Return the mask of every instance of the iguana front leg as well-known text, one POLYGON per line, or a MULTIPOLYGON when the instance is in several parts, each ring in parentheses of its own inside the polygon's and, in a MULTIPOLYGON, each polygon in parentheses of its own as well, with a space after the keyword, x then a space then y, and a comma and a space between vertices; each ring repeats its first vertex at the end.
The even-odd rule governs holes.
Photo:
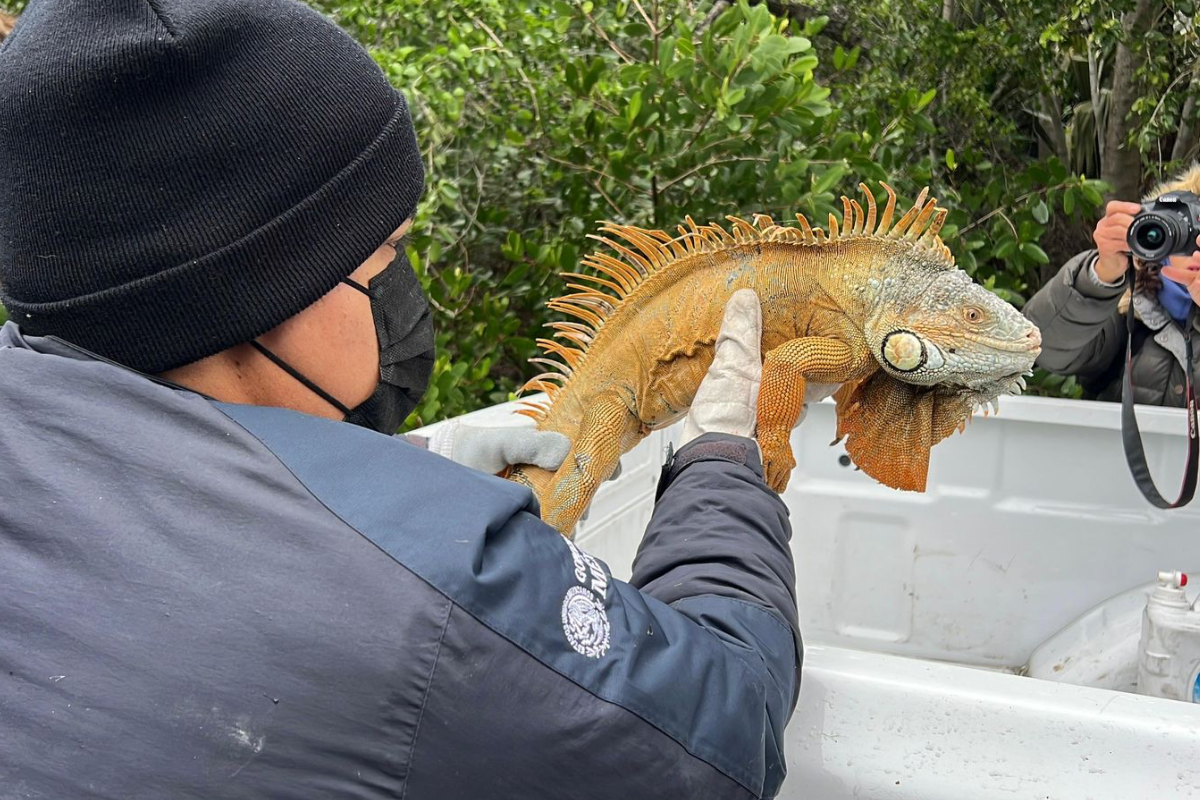
POLYGON ((789 438, 804 405, 807 382, 840 383, 852 377, 864 359, 852 346, 839 340, 821 337, 804 337, 788 341, 769 352, 764 360, 758 407, 757 437, 762 453, 766 482, 777 492, 783 492, 796 465, 789 438))
POLYGON ((577 436, 572 447, 553 479, 549 496, 542 504, 543 520, 568 538, 602 482, 611 476, 619 464, 621 453, 635 442, 641 428, 640 422, 631 412, 618 392, 603 392, 591 400, 583 416, 577 436))

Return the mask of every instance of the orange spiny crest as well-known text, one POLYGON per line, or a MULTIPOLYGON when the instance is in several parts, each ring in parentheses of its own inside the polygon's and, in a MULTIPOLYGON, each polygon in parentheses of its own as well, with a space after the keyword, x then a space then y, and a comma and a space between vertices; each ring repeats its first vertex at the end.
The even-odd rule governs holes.
POLYGON ((638 277, 636 273, 618 260, 600 252, 586 257, 581 262, 586 266, 608 275, 622 285, 626 293, 632 291, 638 283, 638 277))
POLYGON ((873 231, 873 235, 881 235, 887 232, 890 228, 891 222, 895 208, 896 202, 896 195, 893 189, 887 184, 881 181, 881 186, 883 186, 888 195, 888 201, 881 216, 878 228, 873 231))
POLYGON ((601 306, 606 306, 609 308, 604 313, 608 313, 624 298, 611 295, 598 290, 594 287, 581 284, 569 283, 566 288, 578 290, 577 294, 573 295, 569 295, 566 297, 575 297, 587 300, 589 305, 595 306, 598 302, 601 306))
POLYGON ((550 339, 543 338, 539 338, 535 342, 546 352, 561 357, 566 364, 573 369, 577 366, 579 360, 583 354, 581 350, 574 349, 563 345, 550 339))
POLYGON ((556 374, 560 373, 568 378, 573 374, 573 370, 565 364, 550 358, 538 357, 531 357, 528 362, 540 364, 553 370, 557 370, 557 373, 549 373, 556 374))
POLYGON ((545 326, 557 331, 554 336, 576 342, 586 349, 593 339, 595 331, 591 327, 581 323, 568 321, 554 321, 545 326))
POLYGON ((803 233, 803 241, 806 243, 811 243, 815 241, 813 230, 804 215, 797 212, 796 216, 801 229, 803 233))
POLYGON ((689 253, 685 243, 678 238, 672 237, 662 231, 655 230, 646 232, 651 236, 660 241, 670 248, 671 259, 674 260, 687 256, 689 253))
MULTIPOLYGON (((652 270, 651 265, 639 254, 634 252, 625 246, 607 237, 588 233, 588 237, 604 243, 608 245, 626 257, 636 269, 639 275, 639 280, 648 276, 652 270)), ((614 230, 613 226, 607 225, 601 228, 606 231, 610 231, 614 230)))
POLYGON ((875 199, 873 195, 865 184, 860 182, 859 187, 864 194, 868 204, 867 218, 864 227, 863 232, 869 234, 873 232, 876 221, 876 212, 877 212, 875 199))
POLYGON ((592 311, 561 299, 556 299, 548 302, 547 305, 550 309, 568 314, 582 320, 590 325, 593 331, 597 330, 603 325, 603 320, 596 314, 592 311))
POLYGON ((854 214, 854 222, 853 233, 857 235, 864 233, 864 216, 863 209, 855 199, 850 201, 854 214))
MULTIPOLYGON (((622 286, 617 283, 595 275, 581 273, 565 272, 559 275, 564 278, 587 281, 612 290, 618 299, 622 299, 627 295, 627 290, 622 286)), ((577 285, 571 284, 574 288, 577 285)))
MULTIPOLYGON (((550 381, 562 381, 583 363, 596 336, 609 318, 652 276, 694 256, 715 253, 743 244, 766 241, 804 247, 835 245, 853 239, 904 241, 925 251, 946 268, 954 267, 952 254, 938 236, 949 214, 923 189, 910 209, 896 219, 897 194, 886 182, 879 181, 888 197, 882 211, 865 183, 858 182, 865 203, 841 195, 841 218, 831 212, 827 229, 811 226, 804 214, 796 213, 797 226, 777 224, 769 214, 753 213, 749 219, 728 215, 729 229, 718 223, 699 224, 688 214, 674 236, 663 231, 602 221, 598 232, 586 236, 607 246, 612 252, 593 252, 580 259, 587 271, 561 273, 571 292, 546 303, 550 309, 575 318, 571 321, 558 321, 546 325, 554 331, 553 339, 538 339, 538 345, 546 354, 560 360, 530 359, 558 371, 542 374, 531 380, 522 391, 537 389, 553 396, 560 388, 550 381)), ((544 415, 545 408, 538 408, 528 415, 544 415)))

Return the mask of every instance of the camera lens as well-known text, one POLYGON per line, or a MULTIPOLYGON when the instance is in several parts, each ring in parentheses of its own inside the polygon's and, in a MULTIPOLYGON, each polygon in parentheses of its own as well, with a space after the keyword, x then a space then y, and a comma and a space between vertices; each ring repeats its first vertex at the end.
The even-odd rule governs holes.
POLYGON ((1176 249, 1177 239, 1174 221, 1169 214, 1152 211, 1144 211, 1136 216, 1128 232, 1127 241, 1133 255, 1147 261, 1157 260, 1165 257, 1176 249))
POLYGON ((1137 238, 1138 244, 1149 250, 1154 250, 1161 246, 1167 235, 1160 225, 1154 224, 1150 224, 1139 230, 1137 238))

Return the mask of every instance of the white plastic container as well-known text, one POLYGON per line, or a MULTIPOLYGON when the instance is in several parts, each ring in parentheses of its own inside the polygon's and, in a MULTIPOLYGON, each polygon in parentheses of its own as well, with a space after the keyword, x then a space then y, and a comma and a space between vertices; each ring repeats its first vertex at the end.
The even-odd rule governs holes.
POLYGON ((1139 694, 1200 703, 1200 608, 1194 608, 1183 592, 1187 582, 1186 574, 1179 572, 1159 572, 1157 586, 1148 598, 1143 616, 1139 655, 1137 690, 1139 694))

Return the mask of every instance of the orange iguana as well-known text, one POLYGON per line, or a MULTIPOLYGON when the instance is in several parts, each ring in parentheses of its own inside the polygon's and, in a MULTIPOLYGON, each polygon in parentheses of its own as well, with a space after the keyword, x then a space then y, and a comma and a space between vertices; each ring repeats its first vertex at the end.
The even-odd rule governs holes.
POLYGON ((562 360, 532 358, 554 369, 529 380, 523 391, 546 391, 549 403, 532 403, 518 412, 535 418, 540 429, 560 432, 573 446, 557 473, 521 464, 508 477, 532 487, 540 502, 544 520, 568 536, 602 482, 614 472, 620 457, 650 432, 684 417, 710 364, 726 301, 738 288, 752 288, 761 300, 763 369, 756 432, 769 486, 782 492, 795 465, 789 438, 812 384, 837 384, 837 432, 858 467, 887 486, 924 491, 931 446, 965 425, 975 409, 1021 389, 1040 350, 1040 333, 1016 309, 975 283, 956 264, 938 235, 947 213, 923 190, 912 208, 893 224, 896 194, 886 183, 887 204, 877 220, 876 199, 862 183, 867 209, 842 196, 843 220, 830 213, 828 234, 797 214, 799 227, 781 226, 758 214, 752 223, 731 216, 732 232, 714 224, 678 226, 679 235, 608 223, 594 237, 617 254, 593 253, 582 261, 591 273, 566 273, 572 293, 547 303, 576 320, 549 323, 559 341, 539 339, 546 354, 562 360))

